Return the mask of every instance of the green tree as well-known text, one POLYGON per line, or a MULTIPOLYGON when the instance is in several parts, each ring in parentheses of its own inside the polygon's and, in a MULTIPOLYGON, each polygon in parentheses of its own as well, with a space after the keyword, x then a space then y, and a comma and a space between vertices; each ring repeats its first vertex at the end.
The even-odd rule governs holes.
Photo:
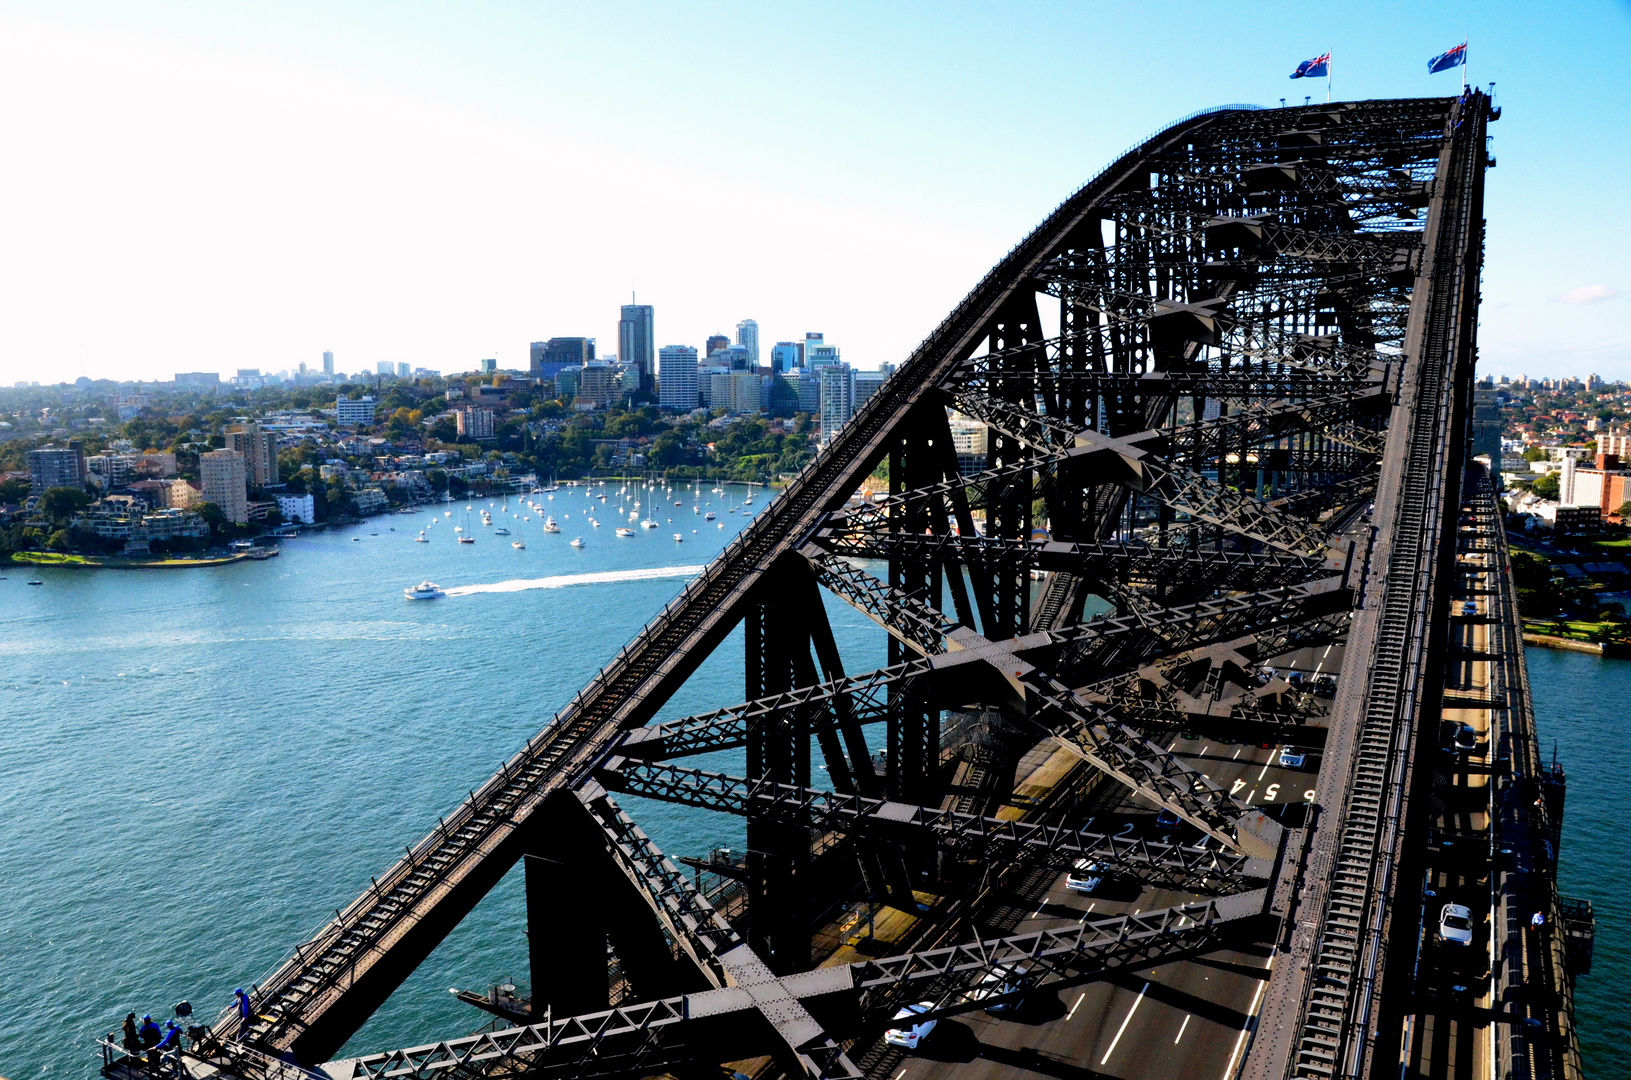
POLYGON ((1531 489, 1536 496, 1543 499, 1554 500, 1558 499, 1560 494, 1559 480, 1557 474, 1546 474, 1536 478, 1531 485, 1531 489))
POLYGON ((1547 459, 1548 455, 1545 449, 1537 446, 1531 446, 1524 451, 1523 456, 1524 460, 1531 462, 1542 461, 1547 459))
POLYGON ((74 487, 57 487, 48 489, 41 498, 39 508, 42 513, 54 522, 66 520, 89 506, 91 499, 88 493, 82 489, 74 487))

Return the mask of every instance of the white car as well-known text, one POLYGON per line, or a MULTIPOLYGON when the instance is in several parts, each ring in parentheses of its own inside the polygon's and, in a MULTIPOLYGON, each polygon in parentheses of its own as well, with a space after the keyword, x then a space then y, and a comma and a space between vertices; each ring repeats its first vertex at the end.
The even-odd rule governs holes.
POLYGON ((1091 893, 1100 887, 1103 881, 1103 872, 1096 862, 1084 858, 1076 861, 1073 870, 1067 875, 1065 883, 1067 890, 1084 893, 1091 893))
POLYGON ((1469 907, 1452 903, 1444 905, 1441 911, 1439 922, 1439 934, 1444 941, 1464 945, 1471 945, 1473 924, 1469 907))
POLYGON ((1287 746, 1280 751, 1278 760, 1279 766, 1296 769, 1302 769, 1306 763, 1306 756, 1302 751, 1287 746))
MULTIPOLYGON (((887 1044, 915 1050, 926 1040, 937 1025, 937 1020, 930 1019, 914 1025, 894 1027, 885 1031, 884 1038, 887 1044)), ((899 1010, 892 1019, 897 1022, 904 1020, 909 1021, 915 1017, 934 1008, 934 1003, 925 1001, 908 1005, 899 1010)))

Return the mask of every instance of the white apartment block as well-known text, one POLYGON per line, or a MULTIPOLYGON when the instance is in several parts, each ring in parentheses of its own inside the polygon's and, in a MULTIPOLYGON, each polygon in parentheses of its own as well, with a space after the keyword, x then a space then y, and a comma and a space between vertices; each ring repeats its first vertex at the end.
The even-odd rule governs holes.
POLYGON ((375 403, 371 396, 366 396, 358 400, 339 399, 336 404, 336 421, 341 426, 370 426, 374 423, 375 403))
POLYGON ((658 374, 659 402, 663 408, 684 412, 697 408, 699 401, 698 370, 698 350, 689 346, 672 345, 662 347, 659 351, 659 370, 658 374))

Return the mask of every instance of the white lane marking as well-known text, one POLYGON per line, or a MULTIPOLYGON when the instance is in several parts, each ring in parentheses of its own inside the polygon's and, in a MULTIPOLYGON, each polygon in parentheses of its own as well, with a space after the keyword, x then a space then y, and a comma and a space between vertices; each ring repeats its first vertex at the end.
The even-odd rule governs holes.
MULTIPOLYGON (((1247 1033, 1255 1019, 1257 1009, 1268 980, 1266 978, 1260 982, 1250 1007, 1223 1075, 1223 1080, 1230 1080, 1234 1074, 1236 1060, 1241 1054, 1247 1033)), ((1272 954, 1265 966, 1265 971, 1271 970, 1274 959, 1272 954)))
POLYGON ((1204 745, 1200 753, 1202 757, 1204 756, 1209 748, 1209 743, 1204 745))
POLYGON ((1259 774, 1257 780, 1260 781, 1264 778, 1266 772, 1279 750, 1278 745, 1270 751, 1269 759, 1264 764, 1262 769, 1259 774))
POLYGON ((905 1074, 908 1069, 904 1068, 894 1077, 894 1080, 900 1080, 905 1074))
POLYGON ((1322 653, 1320 661, 1315 670, 1315 675, 1319 674, 1325 660, 1328 656, 1332 648, 1334 648, 1334 643, 1328 646, 1324 653, 1322 653))
POLYGON ((1172 744, 1167 748, 1167 752, 1170 753, 1172 752, 1176 745, 1176 740, 1174 740, 1172 744))
POLYGON ((1069 1021, 1082 1003, 1086 996, 1084 991, 1078 998, 1077 1002, 1073 1004, 1066 1017, 1067 1021, 1069 1021))
POLYGON ((1232 760, 1238 759, 1241 749, 1238 747, 1235 753, 1232 758, 1232 760))
POLYGON ((1257 792, 1256 788, 1253 788, 1244 802, 1248 806, 1253 800, 1257 792))
POLYGON ((1138 1006, 1141 1002, 1150 984, 1146 982, 1122 1022, 1112 1042, 1099 1063, 1102 1065, 1106 1063, 1114 1050, 1138 1006))
POLYGON ((1174 1041, 1175 1046, 1181 1039, 1187 1027, 1188 1022, 1192 1017, 1186 1014, 1185 1018, 1174 1041))

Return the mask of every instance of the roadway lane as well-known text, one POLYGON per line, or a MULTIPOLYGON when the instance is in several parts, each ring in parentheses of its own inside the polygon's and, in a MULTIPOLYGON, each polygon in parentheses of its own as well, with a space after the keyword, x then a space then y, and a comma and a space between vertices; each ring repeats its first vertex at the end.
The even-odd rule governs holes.
MULTIPOLYGON (((922 1053, 869 1054, 870 1074, 897 1080, 1009 1078, 1035 1074, 1070 1078, 1117 1077, 1139 1080, 1175 1077, 1223 1080, 1245 1046, 1247 1028, 1259 1003, 1272 951, 1265 945, 1225 950, 1041 996, 1020 1012, 993 1016, 982 1011, 943 1021, 922 1053)), ((1176 740, 1172 749, 1228 787, 1239 781, 1243 795, 1262 805, 1301 804, 1314 775, 1276 766, 1279 748, 1176 740)), ((1108 880, 1088 896, 1066 889, 1062 872, 1042 890, 1012 901, 1028 905, 1015 933, 1090 917, 1147 911, 1192 900, 1195 894, 1143 888, 1137 882, 1108 880)), ((1154 809, 1123 798, 1108 812, 1095 813, 1082 827, 1194 843, 1201 837, 1192 827, 1158 828, 1154 809)))

